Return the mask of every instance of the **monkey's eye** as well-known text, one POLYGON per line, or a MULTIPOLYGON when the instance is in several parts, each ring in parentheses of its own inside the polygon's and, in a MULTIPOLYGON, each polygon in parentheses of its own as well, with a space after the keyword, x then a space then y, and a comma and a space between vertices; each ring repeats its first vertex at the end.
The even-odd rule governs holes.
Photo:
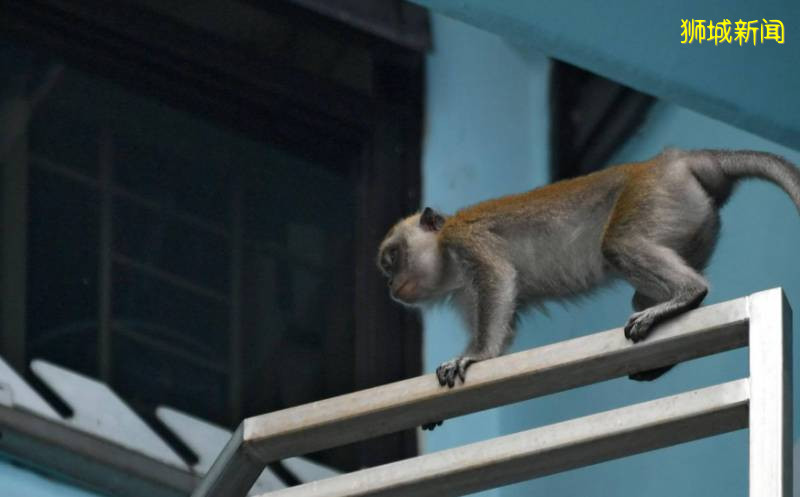
POLYGON ((381 267, 387 274, 391 275, 396 263, 398 254, 398 248, 395 246, 386 250, 383 257, 381 261, 381 267))

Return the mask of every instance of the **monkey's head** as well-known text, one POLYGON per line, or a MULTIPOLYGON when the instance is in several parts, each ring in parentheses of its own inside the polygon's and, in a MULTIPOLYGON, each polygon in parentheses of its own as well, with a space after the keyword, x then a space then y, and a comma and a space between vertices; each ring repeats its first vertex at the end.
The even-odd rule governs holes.
POLYGON ((444 264, 438 241, 438 235, 444 224, 446 218, 427 206, 423 211, 403 219, 392 227, 381 244, 378 254, 377 263, 380 270, 388 279, 391 298, 406 305, 419 304, 443 296, 444 264))

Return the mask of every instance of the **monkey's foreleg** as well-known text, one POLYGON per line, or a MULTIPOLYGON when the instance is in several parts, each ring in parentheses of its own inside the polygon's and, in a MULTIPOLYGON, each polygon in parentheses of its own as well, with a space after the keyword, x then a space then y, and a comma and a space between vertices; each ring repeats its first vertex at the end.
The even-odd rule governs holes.
POLYGON ((467 314, 467 320, 471 325, 471 342, 462 355, 445 362, 438 367, 436 373, 441 386, 454 387, 457 377, 464 383, 467 369, 474 363, 501 355, 510 342, 513 335, 513 322, 517 293, 514 269, 508 264, 495 263, 481 267, 477 270, 472 283, 472 287, 467 293, 468 298, 461 310, 467 314))

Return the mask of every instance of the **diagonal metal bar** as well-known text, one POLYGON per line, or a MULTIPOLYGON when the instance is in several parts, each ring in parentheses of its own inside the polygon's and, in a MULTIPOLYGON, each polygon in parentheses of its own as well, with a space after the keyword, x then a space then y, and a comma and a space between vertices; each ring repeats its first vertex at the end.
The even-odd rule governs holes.
POLYGON ((277 491, 261 495, 267 497, 397 497, 412 495, 416 497, 438 497, 457 496, 668 446, 747 427, 748 415, 749 381, 743 379, 571 420, 485 441, 277 491))
POLYGON ((194 497, 242 496, 241 488, 249 488, 257 474, 255 460, 263 464, 276 460, 370 438, 426 423, 577 387, 640 371, 741 347, 747 344, 748 307, 746 297, 694 310, 660 325, 646 341, 634 344, 625 339, 621 329, 615 329, 517 353, 472 365, 466 384, 450 389, 441 388, 433 375, 426 375, 276 412, 245 419, 240 427, 241 438, 234 437, 217 460, 201 486, 193 493, 194 497), (238 461, 244 461, 251 470, 243 474, 238 461))
POLYGON ((220 496, 241 497, 245 496, 256 481, 266 465, 255 457, 245 446, 243 442, 243 424, 240 424, 198 486, 194 490, 191 496, 220 496))
POLYGON ((68 475, 73 482, 96 490, 104 494, 125 497, 149 496, 154 497, 183 497, 197 485, 199 476, 190 472, 184 464, 173 464, 150 456, 133 447, 128 447, 93 433, 71 426, 59 419, 54 419, 11 407, 0 406, 0 451, 13 458, 63 476, 68 475))

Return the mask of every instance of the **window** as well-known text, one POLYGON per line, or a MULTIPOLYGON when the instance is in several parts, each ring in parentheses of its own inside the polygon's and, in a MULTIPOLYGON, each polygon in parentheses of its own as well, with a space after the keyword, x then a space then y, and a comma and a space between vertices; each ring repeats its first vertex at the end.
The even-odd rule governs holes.
MULTIPOLYGON (((12 232, 25 233, 25 272, 15 276, 9 266, 2 267, 4 292, 27 288, 23 318, 3 306, 3 355, 21 367, 37 356, 106 381, 151 423, 154 406, 165 404, 232 428, 246 417, 418 374, 420 366, 419 326, 415 318, 391 303, 373 261, 378 241, 394 219, 418 207, 422 54, 347 28, 296 7, 245 7, 234 20, 243 23, 255 12, 263 19, 262 39, 245 42, 189 16, 145 6, 126 6, 105 15, 84 7, 62 7, 55 2, 40 11, 15 6, 1 33, 8 40, 0 49, 11 70, 0 82, 7 103, 26 98, 34 108, 13 147, 23 151, 0 159, 8 170, 24 170, 22 177, 5 176, 4 192, 25 190, 25 200, 3 196, 3 212, 16 211, 24 222, 4 222, 4 261, 21 254, 9 241, 12 232), (47 24, 48 14, 84 19, 82 23, 47 24), (329 57, 302 55, 309 46, 328 50, 329 57), (249 56, 270 69, 240 63, 249 56), (170 32, 166 41, 153 37, 158 28, 170 32), (126 15, 130 23, 115 24, 126 15)), ((408 456, 416 450, 415 434, 408 432, 318 455, 320 460, 346 470, 408 456)))

